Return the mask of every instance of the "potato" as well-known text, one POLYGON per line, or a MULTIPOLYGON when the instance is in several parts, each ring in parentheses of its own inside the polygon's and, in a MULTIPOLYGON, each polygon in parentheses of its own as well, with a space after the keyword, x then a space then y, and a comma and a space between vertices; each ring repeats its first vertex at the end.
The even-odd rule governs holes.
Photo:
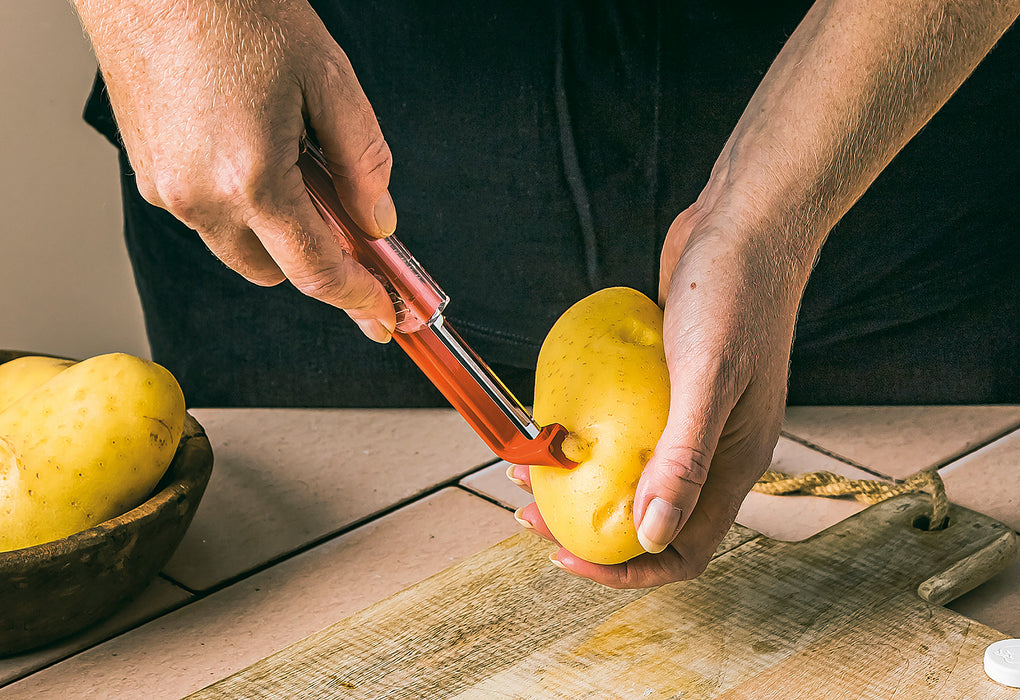
POLYGON ((48 381, 61 372, 74 364, 74 361, 40 356, 25 356, 0 364, 0 412, 5 409, 17 400, 48 381))
POLYGON ((580 465, 572 470, 540 466, 531 466, 531 481, 536 503, 548 527, 561 545, 577 556, 598 564, 618 564, 643 553, 633 521, 633 503, 638 480, 665 426, 669 405, 669 380, 662 339, 663 313, 655 303, 635 290, 617 287, 600 290, 573 305, 555 323, 541 347, 537 365, 534 416, 539 424, 561 423, 570 433, 564 444, 565 454, 580 465))
POLYGON ((169 371, 151 362, 120 353, 99 356, 74 364, 0 412, 0 551, 22 548, 67 536, 121 514, 140 504, 151 492, 171 462, 183 430, 185 403, 180 387, 169 371))

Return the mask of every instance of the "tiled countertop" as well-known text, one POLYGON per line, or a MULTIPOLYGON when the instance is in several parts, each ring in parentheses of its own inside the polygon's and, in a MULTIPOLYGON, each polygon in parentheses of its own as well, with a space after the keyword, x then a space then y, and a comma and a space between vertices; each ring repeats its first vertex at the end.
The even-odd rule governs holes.
MULTIPOLYGON (((510 511, 531 499, 505 479, 505 464, 493 464, 490 453, 454 412, 443 410, 285 410, 202 409, 192 412, 208 433, 216 455, 213 476, 194 521, 179 549, 152 585, 112 619, 56 646, 0 660, 0 698, 179 698, 224 677, 519 531, 510 511)), ((1020 406, 982 407, 790 407, 772 465, 781 471, 799 473, 824 469, 856 478, 897 479, 927 467, 939 467, 951 501, 995 517, 1020 531, 1020 406)), ((857 501, 750 494, 737 521, 776 539, 800 540, 863 509, 857 501)), ((1020 561, 948 607, 1015 637, 1020 637, 1020 561)))

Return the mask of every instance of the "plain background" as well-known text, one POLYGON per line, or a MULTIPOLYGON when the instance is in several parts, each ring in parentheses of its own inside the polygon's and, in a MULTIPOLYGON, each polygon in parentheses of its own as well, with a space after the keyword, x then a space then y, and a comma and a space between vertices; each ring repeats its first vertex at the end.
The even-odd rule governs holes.
POLYGON ((123 240, 116 149, 81 120, 81 112, 97 65, 75 14, 67 0, 0 0, 0 229, 0 347, 83 358, 115 350, 148 357, 140 304, 136 293, 123 240))

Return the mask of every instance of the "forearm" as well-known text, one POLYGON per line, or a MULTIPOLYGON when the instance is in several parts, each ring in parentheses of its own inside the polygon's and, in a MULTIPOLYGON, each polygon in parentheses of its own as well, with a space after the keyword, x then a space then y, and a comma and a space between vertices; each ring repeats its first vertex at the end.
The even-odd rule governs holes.
MULTIPOLYGON (((183 85, 187 93, 179 98, 188 101, 193 110, 212 109, 209 98, 216 95, 220 109, 250 78, 249 73, 269 74, 280 69, 276 61, 282 45, 290 39, 278 31, 281 18, 294 3, 265 0, 242 2, 235 0, 192 0, 180 3, 168 3, 155 0, 126 0, 118 2, 99 0, 71 0, 87 33, 117 108, 127 101, 117 99, 122 91, 146 91, 173 82, 178 89, 183 85), (242 62, 236 59, 241 54, 250 59, 242 62)), ((166 100, 166 94, 142 95, 141 103, 166 100)))
POLYGON ((752 98, 718 159, 709 183, 694 209, 702 216, 714 213, 735 224, 736 235, 765 237, 795 269, 793 282, 804 283, 826 233, 848 210, 907 141, 914 136, 968 76, 1020 12, 1020 1, 976 2, 965 0, 819 0, 790 38, 752 98))

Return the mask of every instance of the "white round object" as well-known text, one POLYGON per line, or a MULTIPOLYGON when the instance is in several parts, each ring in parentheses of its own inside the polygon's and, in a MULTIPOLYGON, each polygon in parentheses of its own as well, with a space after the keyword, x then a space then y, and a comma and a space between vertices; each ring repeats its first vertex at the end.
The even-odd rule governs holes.
POLYGON ((984 667, 987 675, 993 680, 1005 686, 1020 688, 1020 639, 1006 639, 991 644, 986 650, 984 657, 984 667))

